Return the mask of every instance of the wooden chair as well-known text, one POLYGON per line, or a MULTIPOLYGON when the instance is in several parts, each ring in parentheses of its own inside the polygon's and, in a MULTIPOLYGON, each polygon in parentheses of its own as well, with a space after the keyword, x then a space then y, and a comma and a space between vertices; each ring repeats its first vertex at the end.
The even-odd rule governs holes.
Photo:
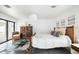
POLYGON ((12 39, 15 40, 13 41, 20 40, 20 33, 18 32, 13 32, 12 35, 12 39))

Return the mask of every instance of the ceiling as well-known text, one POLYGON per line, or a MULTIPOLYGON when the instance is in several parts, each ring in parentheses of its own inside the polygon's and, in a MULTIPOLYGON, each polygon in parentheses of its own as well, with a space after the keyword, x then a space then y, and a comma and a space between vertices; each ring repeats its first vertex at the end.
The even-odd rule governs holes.
POLYGON ((0 13, 3 13, 9 15, 9 16, 14 17, 18 19, 24 19, 29 18, 30 14, 31 16, 32 14, 37 15, 38 18, 51 19, 59 15, 68 10, 72 8, 74 6, 68 5, 56 5, 56 7, 52 8, 51 9, 51 5, 8 5, 12 8, 7 8, 3 5, 0 5, 0 13))

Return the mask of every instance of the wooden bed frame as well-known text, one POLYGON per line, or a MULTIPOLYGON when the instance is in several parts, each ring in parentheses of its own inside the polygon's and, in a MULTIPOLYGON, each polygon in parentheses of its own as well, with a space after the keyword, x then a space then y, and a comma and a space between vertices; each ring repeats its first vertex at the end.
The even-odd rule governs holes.
MULTIPOLYGON (((66 28, 66 32, 65 35, 69 36, 71 40, 72 43, 75 43, 76 42, 75 37, 75 27, 73 26, 70 26, 66 27, 57 27, 53 29, 55 30, 57 28, 66 28)), ((32 42, 30 41, 29 54, 30 53, 31 55, 32 51, 32 42)), ((67 48, 70 52, 71 51, 71 47, 66 47, 66 50, 67 48)), ((32 39, 30 36, 30 40, 32 39)))
POLYGON ((67 28, 66 26, 66 31, 65 35, 68 35, 70 38, 72 43, 76 43, 76 38, 75 27, 73 26, 68 26, 67 28))
MULTIPOLYGON (((69 36, 71 40, 72 43, 75 43, 76 42, 76 38, 75 29, 74 25, 66 27, 57 27, 58 29, 61 28, 66 28, 65 35, 69 36)), ((55 27, 54 30, 56 29, 55 27)))

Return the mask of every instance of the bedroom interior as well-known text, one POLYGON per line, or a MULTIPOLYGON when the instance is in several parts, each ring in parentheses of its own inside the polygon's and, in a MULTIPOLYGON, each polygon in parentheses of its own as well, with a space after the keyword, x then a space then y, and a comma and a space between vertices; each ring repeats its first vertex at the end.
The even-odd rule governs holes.
POLYGON ((0 5, 0 54, 79 54, 79 19, 78 21, 79 17, 79 13, 78 9, 79 11, 79 6, 77 5, 58 5, 54 6, 48 5, 0 5))

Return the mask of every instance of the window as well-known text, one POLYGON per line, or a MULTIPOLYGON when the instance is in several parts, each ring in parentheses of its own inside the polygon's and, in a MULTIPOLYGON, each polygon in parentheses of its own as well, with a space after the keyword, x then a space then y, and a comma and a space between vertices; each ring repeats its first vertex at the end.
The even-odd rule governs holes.
POLYGON ((0 43, 4 42, 5 40, 6 42, 6 21, 0 20, 0 43))
POLYGON ((7 41, 11 39, 12 39, 12 34, 15 30, 15 22, 7 20, 0 18, 0 43, 6 42, 7 41))

